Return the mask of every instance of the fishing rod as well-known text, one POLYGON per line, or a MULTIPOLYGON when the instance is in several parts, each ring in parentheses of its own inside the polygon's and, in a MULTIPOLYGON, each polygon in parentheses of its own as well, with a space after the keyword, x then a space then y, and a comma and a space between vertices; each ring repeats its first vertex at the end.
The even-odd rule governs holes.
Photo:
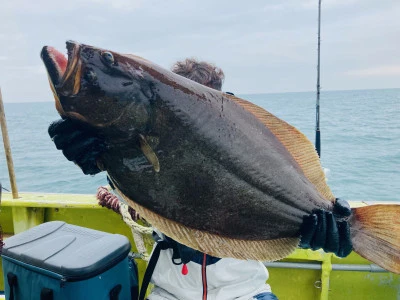
POLYGON ((319 0, 318 13, 318 51, 317 74, 317 90, 316 111, 316 135, 315 146, 319 157, 321 157, 321 142, 320 121, 320 39, 321 17, 321 0, 319 0))
POLYGON ((7 127, 6 122, 4 107, 2 98, 1 89, 0 90, 0 125, 3 138, 3 142, 4 146, 8 169, 9 173, 9 176, 11 187, 13 198, 14 199, 18 198, 18 192, 15 175, 13 162, 12 157, 10 144, 7 127))

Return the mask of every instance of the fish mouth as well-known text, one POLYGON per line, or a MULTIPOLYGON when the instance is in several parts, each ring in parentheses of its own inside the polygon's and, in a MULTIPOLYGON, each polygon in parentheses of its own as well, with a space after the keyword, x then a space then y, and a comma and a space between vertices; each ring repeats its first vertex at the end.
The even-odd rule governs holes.
POLYGON ((81 68, 80 55, 80 46, 78 43, 71 41, 67 41, 66 44, 67 52, 66 56, 61 52, 50 46, 43 46, 41 53, 41 57, 46 67, 52 89, 54 94, 57 92, 70 92, 72 88, 72 94, 77 94, 80 87, 80 73, 81 68))

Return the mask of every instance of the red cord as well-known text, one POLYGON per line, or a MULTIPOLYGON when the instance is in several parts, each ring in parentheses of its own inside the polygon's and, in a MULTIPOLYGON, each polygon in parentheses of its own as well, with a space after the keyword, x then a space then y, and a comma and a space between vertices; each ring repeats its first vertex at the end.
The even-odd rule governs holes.
POLYGON ((206 270, 207 262, 207 254, 204 253, 203 258, 202 268, 202 272, 203 290, 203 300, 207 300, 207 289, 208 291, 207 282, 206 270))

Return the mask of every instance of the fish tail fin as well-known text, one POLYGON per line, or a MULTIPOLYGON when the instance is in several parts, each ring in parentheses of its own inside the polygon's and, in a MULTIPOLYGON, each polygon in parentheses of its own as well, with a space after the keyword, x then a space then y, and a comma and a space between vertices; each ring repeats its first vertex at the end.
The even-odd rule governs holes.
POLYGON ((400 205, 370 205, 372 206, 361 207, 352 209, 353 213, 351 221, 351 238, 353 245, 353 250, 365 258, 385 269, 394 273, 400 274, 400 205))

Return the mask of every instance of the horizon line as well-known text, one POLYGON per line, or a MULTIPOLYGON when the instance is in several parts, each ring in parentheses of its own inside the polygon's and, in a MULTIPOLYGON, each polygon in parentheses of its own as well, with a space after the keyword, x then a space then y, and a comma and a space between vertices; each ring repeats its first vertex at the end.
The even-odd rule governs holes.
MULTIPOLYGON (((400 87, 395 87, 397 88, 382 88, 352 89, 348 89, 328 90, 320 90, 321 94, 324 92, 342 92, 355 91, 359 91, 386 90, 391 90, 400 89, 400 87)), ((305 91, 285 92, 271 92, 251 93, 253 92, 247 93, 238 93, 235 95, 261 95, 266 94, 264 95, 280 94, 284 94, 305 93, 316 93, 316 91, 312 91, 308 90, 310 91, 305 91)), ((54 102, 54 99, 50 100, 38 101, 23 101, 19 102, 9 101, 4 101, 4 96, 3 99, 4 103, 45 103, 54 102)), ((225 91, 228 92, 230 91, 225 91)))

